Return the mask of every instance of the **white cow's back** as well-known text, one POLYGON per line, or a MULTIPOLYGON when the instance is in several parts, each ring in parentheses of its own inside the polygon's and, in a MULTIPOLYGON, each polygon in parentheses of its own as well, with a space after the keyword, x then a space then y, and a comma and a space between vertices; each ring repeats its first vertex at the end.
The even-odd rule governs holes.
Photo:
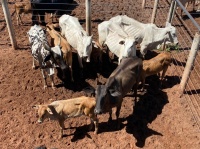
POLYGON ((106 44, 111 52, 114 53, 118 58, 120 55, 120 51, 123 50, 122 45, 119 44, 119 43, 122 39, 116 32, 112 33, 110 32, 107 37, 106 40, 106 44))

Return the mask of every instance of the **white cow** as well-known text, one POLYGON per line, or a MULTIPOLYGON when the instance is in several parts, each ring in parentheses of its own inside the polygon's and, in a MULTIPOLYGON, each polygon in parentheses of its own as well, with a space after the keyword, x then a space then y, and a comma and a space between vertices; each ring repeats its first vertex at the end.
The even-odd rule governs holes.
POLYGON ((80 67, 83 68, 82 60, 85 59, 86 59, 86 62, 90 62, 90 57, 92 50, 92 36, 88 36, 86 32, 82 27, 79 22, 77 18, 67 15, 62 15, 59 19, 59 24, 61 28, 61 34, 64 35, 67 40, 72 47, 77 50, 79 63, 80 67))
POLYGON ((137 43, 138 42, 139 43, 141 48, 140 51, 143 56, 146 54, 147 50, 151 50, 155 49, 158 45, 162 44, 164 41, 169 42, 176 44, 178 44, 178 40, 176 34, 176 28, 172 26, 168 22, 165 28, 159 28, 154 24, 150 23, 146 24, 140 22, 125 15, 118 15, 118 16, 111 18, 109 21, 119 24, 123 31, 127 33, 129 37, 134 37, 137 43))
POLYGON ((124 57, 132 57, 136 56, 136 54, 135 39, 132 37, 128 37, 128 36, 121 28, 118 24, 110 22, 111 21, 104 21, 98 25, 99 43, 102 46, 108 45, 107 46, 112 53, 116 55, 119 59, 118 60, 118 64, 120 64, 121 59, 124 57))
POLYGON ((119 35, 115 32, 114 33, 110 32, 107 37, 105 43, 108 47, 111 52, 115 54, 118 58, 118 66, 120 63, 122 58, 125 57, 132 57, 136 56, 136 52, 135 39, 130 37, 124 38, 119 35))
POLYGON ((125 33, 120 25, 120 23, 114 23, 110 21, 104 21, 98 25, 98 30, 99 40, 99 44, 103 47, 105 43, 107 37, 110 32, 113 32, 111 33, 115 32, 119 35, 124 36, 122 37, 126 37, 128 36, 127 33, 125 33))

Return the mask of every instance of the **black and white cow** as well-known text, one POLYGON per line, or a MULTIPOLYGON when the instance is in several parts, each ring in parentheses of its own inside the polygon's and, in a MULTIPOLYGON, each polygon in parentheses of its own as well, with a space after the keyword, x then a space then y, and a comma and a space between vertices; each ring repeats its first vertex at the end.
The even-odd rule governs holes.
POLYGON ((31 6, 33 11, 32 12, 32 25, 37 24, 38 24, 37 17, 37 15, 39 15, 41 23, 43 24, 41 25, 45 25, 44 16, 45 18, 45 13, 57 13, 55 14, 60 15, 64 13, 64 9, 65 11, 67 7, 67 4, 70 4, 74 1, 72 0, 30 0, 31 2, 31 6))
POLYGON ((60 44, 55 46, 55 47, 50 48, 48 43, 46 35, 44 31, 40 26, 36 25, 33 25, 27 33, 29 38, 29 42, 30 42, 33 59, 33 64, 32 68, 35 68, 35 65, 34 60, 36 60, 39 62, 39 66, 41 70, 44 80, 44 88, 48 87, 47 86, 46 80, 46 76, 44 70, 45 70, 50 77, 52 82, 52 87, 54 90, 55 86, 53 79, 54 71, 54 67, 59 66, 65 73, 66 68, 67 68, 66 64, 63 59, 63 54, 61 50, 60 44))
POLYGON ((141 73, 142 67, 142 60, 136 56, 134 57, 123 58, 120 64, 113 72, 108 79, 105 85, 97 85, 96 92, 96 101, 95 114, 100 114, 104 113, 109 112, 110 115, 109 120, 112 120, 112 108, 117 106, 116 117, 118 121, 118 129, 119 127, 119 117, 121 106, 123 99, 123 98, 134 86, 134 90, 135 98, 136 100, 137 92, 137 87, 139 82, 139 78, 141 73))

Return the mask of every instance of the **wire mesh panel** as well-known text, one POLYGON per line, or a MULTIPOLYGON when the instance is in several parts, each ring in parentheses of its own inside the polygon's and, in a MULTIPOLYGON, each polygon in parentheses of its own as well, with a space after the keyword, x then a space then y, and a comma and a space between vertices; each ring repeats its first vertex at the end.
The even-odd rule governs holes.
MULTIPOLYGON (((176 78, 177 84, 181 80, 182 74, 187 61, 192 44, 194 36, 196 32, 199 32, 190 19, 185 15, 181 16, 180 9, 181 8, 178 8, 172 21, 172 25, 176 27, 177 28, 177 32, 179 43, 179 50, 177 51, 172 51, 174 60, 173 63, 175 64, 171 67, 170 72, 172 76, 177 76, 176 78)), ((194 120, 195 119, 198 126, 200 129, 200 101, 199 99, 200 79, 200 65, 199 63, 200 59, 199 52, 198 50, 197 55, 193 68, 186 87, 185 92, 186 94, 184 99, 188 104, 193 115, 194 120)), ((170 4, 171 1, 164 0, 160 0, 158 7, 155 23, 158 26, 165 26, 164 21, 167 17, 170 4)), ((195 19, 198 24, 200 24, 200 19, 196 16, 200 16, 200 13, 198 12, 193 11, 191 4, 187 9, 190 13, 195 19)), ((150 11, 153 7, 153 2, 149 1, 147 1, 145 11, 150 11)))
MULTIPOLYGON (((103 21, 108 20, 112 17, 119 15, 126 15, 139 21, 145 23, 150 23, 153 9, 154 1, 150 0, 146 1, 145 9, 142 9, 142 0, 125 0, 120 3, 115 0, 100 0, 96 2, 91 1, 92 33, 94 40, 98 39, 97 29, 97 25, 103 21), (135 3, 141 3, 140 7, 135 3)), ((174 81, 178 84, 180 83, 181 77, 187 60, 195 33, 198 31, 185 14, 181 18, 180 13, 180 7, 176 12, 175 16, 171 24, 176 27, 179 43, 179 49, 172 51, 174 60, 172 65, 167 75, 173 76, 174 81)), ((199 58, 200 56, 198 52, 193 69, 186 88, 186 97, 190 99, 188 104, 196 108, 191 108, 191 110, 196 116, 194 117, 199 117, 200 113, 200 109, 199 106, 200 102, 199 98, 200 80, 200 69, 199 58)), ((22 14, 22 19, 24 24, 17 25, 17 21, 15 7, 15 3, 20 2, 12 0, 8 3, 12 21, 14 28, 19 49, 29 49, 29 44, 27 34, 27 32, 30 28, 32 22, 31 17, 31 13, 26 14, 22 14)), ((85 28, 85 11, 81 10, 85 9, 85 0, 76 0, 71 4, 62 4, 68 6, 68 8, 59 11, 65 11, 71 15, 77 17, 84 28, 85 28)), ((171 1, 167 0, 159 0, 158 8, 155 20, 155 24, 159 27, 164 27, 166 22, 170 6, 171 1)), ((0 32, 1 34, 0 39, 0 43, 1 47, 7 47, 11 45, 6 26, 6 22, 4 18, 2 9, 0 9, 0 32)), ((200 25, 200 18, 197 18, 200 14, 194 11, 191 12, 192 8, 193 7, 189 6, 188 10, 195 19, 200 25)), ((49 13, 45 15, 45 22, 52 22, 52 20, 49 13)), ((20 3, 28 4, 29 0, 24 0, 20 3)), ((57 15, 58 19, 61 16, 57 15)), ((58 21, 54 19, 53 21, 58 21)))

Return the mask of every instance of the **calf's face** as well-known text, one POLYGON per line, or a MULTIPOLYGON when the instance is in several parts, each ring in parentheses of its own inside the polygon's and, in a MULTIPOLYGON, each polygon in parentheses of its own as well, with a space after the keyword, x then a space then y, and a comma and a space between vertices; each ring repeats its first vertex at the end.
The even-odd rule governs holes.
POLYGON ((83 39, 83 47, 84 45, 83 50, 83 58, 86 59, 86 62, 90 62, 90 57, 92 50, 92 36, 84 36, 83 39))
POLYGON ((124 50, 122 56, 125 57, 136 56, 136 52, 135 39, 131 38, 127 38, 123 41, 120 41, 119 44, 123 44, 124 46, 124 50))
POLYGON ((96 104, 95 111, 94 109, 95 114, 101 114, 105 112, 107 112, 107 108, 109 103, 108 104, 109 100, 109 93, 105 85, 98 85, 96 91, 96 104))
POLYGON ((53 114, 52 113, 50 109, 49 109, 47 105, 37 105, 33 106, 33 108, 39 110, 37 111, 38 117, 38 123, 42 123, 45 119, 51 117, 49 116, 53 114))
POLYGON ((168 29, 169 40, 172 44, 173 43, 177 45, 178 44, 178 40, 176 32, 176 28, 170 25, 172 24, 169 23, 167 24, 166 25, 166 26, 168 29))

